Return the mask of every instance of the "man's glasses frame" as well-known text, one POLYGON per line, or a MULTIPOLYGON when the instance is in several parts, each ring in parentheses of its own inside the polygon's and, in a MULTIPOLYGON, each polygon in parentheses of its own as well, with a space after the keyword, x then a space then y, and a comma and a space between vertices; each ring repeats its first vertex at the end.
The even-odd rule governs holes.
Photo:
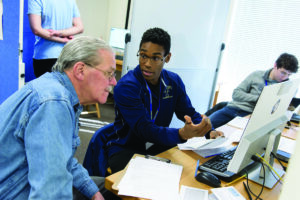
POLYGON ((94 69, 95 69, 103 73, 105 77, 107 77, 109 81, 112 81, 116 76, 116 71, 112 71, 112 72, 105 71, 101 69, 94 67, 93 66, 93 65, 86 63, 85 64, 87 65, 94 69))
POLYGON ((158 56, 154 56, 150 57, 142 53, 138 52, 137 51, 137 56, 140 62, 145 63, 146 63, 148 59, 150 59, 150 63, 153 64, 159 64, 163 62, 165 60, 166 56, 162 58, 158 56))

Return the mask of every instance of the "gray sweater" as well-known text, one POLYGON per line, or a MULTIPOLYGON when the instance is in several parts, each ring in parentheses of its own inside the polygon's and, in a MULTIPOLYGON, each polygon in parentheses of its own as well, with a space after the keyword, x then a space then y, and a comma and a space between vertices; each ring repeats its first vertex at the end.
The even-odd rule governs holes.
POLYGON ((256 71, 247 76, 247 78, 239 84, 237 88, 233 91, 232 97, 233 101, 229 102, 227 106, 238 108, 245 111, 250 112, 252 113, 253 111, 260 94, 264 86, 267 85, 273 84, 278 82, 269 78, 270 73, 272 69, 270 69, 266 71, 256 71))

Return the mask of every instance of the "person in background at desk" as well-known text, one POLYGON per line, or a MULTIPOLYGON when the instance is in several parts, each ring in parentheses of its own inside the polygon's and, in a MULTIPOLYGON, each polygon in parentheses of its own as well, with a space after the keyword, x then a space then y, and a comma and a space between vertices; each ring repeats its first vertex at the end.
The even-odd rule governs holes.
POLYGON ((81 143, 78 135, 79 127, 79 116, 82 110, 82 104, 96 102, 105 103, 111 87, 116 85, 115 72, 116 64, 113 51, 106 43, 99 39, 91 37, 79 37, 67 43, 63 49, 51 73, 46 73, 42 76, 30 82, 12 95, 0 105, 0 196, 0 200, 13 199, 50 199, 54 200, 67 199, 83 199, 104 200, 103 196, 108 199, 120 199, 105 189, 103 177, 89 177, 87 170, 73 157, 77 147, 81 143))
POLYGON ((106 143, 108 155, 108 163, 111 170, 114 173, 123 169, 135 153, 144 154, 155 155, 164 151, 180 143, 186 142, 187 139, 194 137, 201 137, 209 132, 212 139, 224 134, 222 132, 214 131, 207 117, 203 117, 194 109, 188 96, 186 93, 184 84, 178 75, 163 68, 164 64, 169 62, 171 57, 170 49, 171 43, 170 35, 162 29, 158 28, 151 28, 144 33, 137 53, 139 64, 135 69, 130 71, 124 76, 120 80, 114 90, 115 110, 116 116, 114 124, 114 131, 106 135, 109 142, 106 143), (185 121, 185 125, 181 128, 169 128, 174 112, 180 120, 185 121), (146 150, 146 142, 150 142, 154 144, 146 150))
POLYGON ((83 25, 81 20, 79 11, 76 4, 75 0, 28 0, 28 11, 30 26, 33 32, 36 36, 36 40, 34 46, 33 64, 34 72, 36 78, 47 72, 51 72, 52 67, 55 63, 64 45, 73 38, 74 35, 78 34, 83 32, 83 25))
POLYGON ((233 92, 232 99, 234 99, 221 109, 209 115, 209 117, 214 128, 217 128, 227 123, 234 118, 238 116, 243 117, 248 115, 252 113, 260 94, 265 86, 276 83, 282 82, 288 80, 289 76, 294 73, 298 72, 298 62, 297 58, 293 55, 286 53, 282 53, 278 58, 272 68, 266 71, 256 71, 252 73, 243 81, 239 85, 233 92))

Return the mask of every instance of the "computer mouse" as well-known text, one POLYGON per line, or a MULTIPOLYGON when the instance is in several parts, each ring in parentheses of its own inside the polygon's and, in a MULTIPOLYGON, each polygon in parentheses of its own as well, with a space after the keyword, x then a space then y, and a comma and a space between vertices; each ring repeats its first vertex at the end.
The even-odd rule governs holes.
POLYGON ((199 173, 195 176, 196 180, 200 182, 208 185, 212 187, 220 187, 221 185, 221 183, 218 177, 217 177, 213 174, 209 172, 203 171, 199 173))

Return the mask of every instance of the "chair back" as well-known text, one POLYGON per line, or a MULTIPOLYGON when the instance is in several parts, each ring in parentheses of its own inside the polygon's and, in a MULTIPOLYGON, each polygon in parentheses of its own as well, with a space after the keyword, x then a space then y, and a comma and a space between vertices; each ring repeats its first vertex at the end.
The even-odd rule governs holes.
POLYGON ((107 170, 108 164, 108 160, 107 156, 106 147, 107 140, 106 135, 114 131, 114 128, 113 123, 111 123, 97 130, 91 139, 84 159, 83 165, 87 170, 90 176, 98 176, 105 177, 107 170))

